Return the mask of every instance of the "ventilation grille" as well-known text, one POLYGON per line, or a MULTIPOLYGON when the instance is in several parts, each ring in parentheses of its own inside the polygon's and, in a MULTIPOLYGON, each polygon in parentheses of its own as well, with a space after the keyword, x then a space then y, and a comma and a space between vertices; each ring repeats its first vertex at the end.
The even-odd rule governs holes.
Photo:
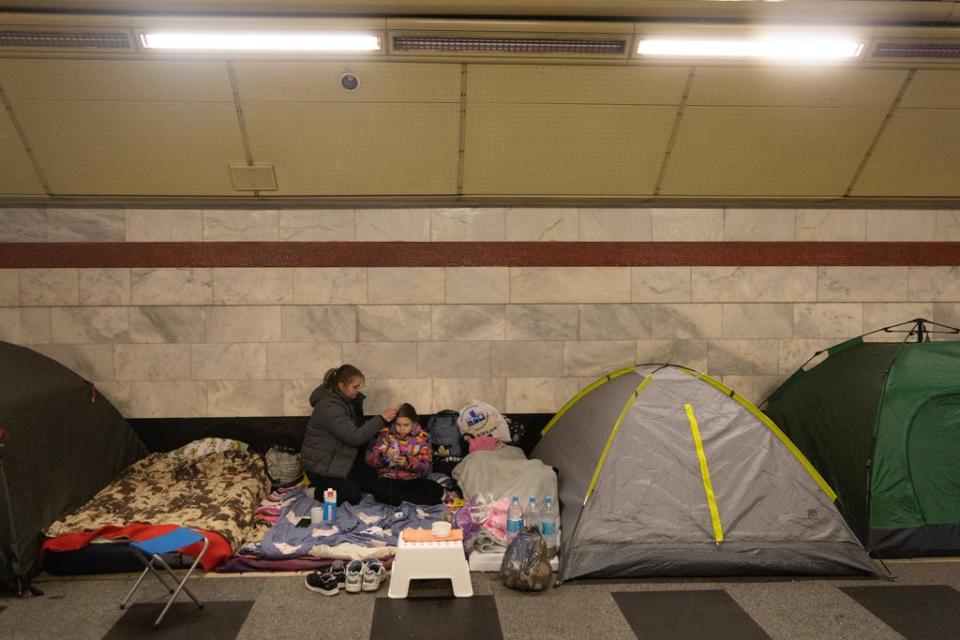
POLYGON ((74 32, 42 31, 0 30, 0 47, 57 48, 68 48, 121 49, 131 49, 129 34, 125 32, 74 32))
POLYGON ((880 43, 873 49, 872 58, 915 58, 938 59, 960 59, 960 42, 940 43, 922 42, 924 43, 880 43))
POLYGON ((425 36, 394 36, 393 41, 394 51, 481 53, 544 54, 559 54, 622 55, 626 52, 627 44, 625 40, 579 39, 514 38, 502 37, 447 37, 425 36))
POLYGON ((238 191, 269 191, 276 190, 277 186, 274 169, 274 165, 256 165, 252 166, 242 165, 230 165, 230 171, 234 189, 238 191))

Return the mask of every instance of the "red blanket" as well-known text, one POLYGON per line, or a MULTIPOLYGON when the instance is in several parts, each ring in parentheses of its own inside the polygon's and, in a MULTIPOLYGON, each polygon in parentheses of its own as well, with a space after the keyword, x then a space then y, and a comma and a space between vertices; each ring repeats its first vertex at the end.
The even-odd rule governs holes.
MULTIPOLYGON (((112 525, 93 530, 64 535, 48 539, 43 543, 41 553, 41 566, 43 560, 42 551, 49 550, 60 552, 76 550, 88 545, 96 538, 124 538, 136 541, 144 541, 165 534, 179 526, 167 524, 160 525, 138 524, 134 523, 122 527, 112 525)), ((209 547, 201 562, 204 569, 209 571, 232 555, 231 547, 225 538, 219 534, 207 531, 197 531, 209 541, 209 547)), ((199 542, 181 549, 183 553, 195 556, 200 550, 203 544, 199 542)))

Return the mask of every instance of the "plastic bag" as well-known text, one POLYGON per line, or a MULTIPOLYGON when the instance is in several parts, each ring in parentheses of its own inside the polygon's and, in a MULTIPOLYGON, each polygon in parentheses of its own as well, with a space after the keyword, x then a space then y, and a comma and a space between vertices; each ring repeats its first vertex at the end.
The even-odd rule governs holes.
POLYGON ((542 591, 548 588, 552 579, 552 570, 549 563, 547 549, 540 532, 535 528, 526 526, 509 545, 504 555, 500 570, 500 575, 505 586, 522 591, 542 591))

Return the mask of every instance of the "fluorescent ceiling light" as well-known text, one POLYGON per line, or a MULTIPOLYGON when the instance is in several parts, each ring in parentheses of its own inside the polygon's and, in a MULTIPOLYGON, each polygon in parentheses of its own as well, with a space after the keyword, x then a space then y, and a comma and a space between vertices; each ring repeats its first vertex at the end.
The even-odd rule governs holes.
POLYGON ((158 31, 141 33, 141 42, 145 48, 175 50, 293 51, 333 52, 376 51, 380 50, 380 37, 372 34, 308 32, 300 31, 261 31, 241 32, 227 31, 205 32, 166 32, 158 31))
POLYGON ((786 37, 767 36, 755 38, 746 39, 658 38, 649 38, 640 40, 637 47, 637 53, 641 55, 660 56, 708 57, 748 58, 805 61, 820 61, 850 59, 858 57, 863 49, 863 43, 850 40, 822 37, 786 37))

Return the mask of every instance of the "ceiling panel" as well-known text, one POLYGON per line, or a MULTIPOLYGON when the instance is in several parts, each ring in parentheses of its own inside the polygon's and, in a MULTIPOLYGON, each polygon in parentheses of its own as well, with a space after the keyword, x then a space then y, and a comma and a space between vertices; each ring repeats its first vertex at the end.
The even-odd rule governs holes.
POLYGON ((278 190, 270 195, 333 195, 456 194, 459 138, 459 104, 358 103, 354 104, 326 103, 276 103, 256 102, 244 104, 244 115, 252 153, 257 163, 267 163, 276 165, 278 190))
POLYGON ((832 67, 790 68, 786 70, 782 67, 736 68, 702 67, 696 70, 687 101, 689 105, 821 107, 842 107, 889 108, 907 75, 906 70, 884 69, 860 69, 849 67, 832 67))
POLYGON ((895 112, 872 154, 852 192, 853 196, 938 197, 960 196, 960 110, 938 109, 908 109, 895 112))
POLYGON ((685 67, 605 67, 583 66, 469 65, 468 70, 467 103, 619 104, 640 105, 674 105, 680 102, 689 70, 685 67))
POLYGON ((677 108, 664 106, 545 104, 481 104, 470 104, 467 113, 464 178, 465 194, 544 195, 652 195, 677 108))
POLYGON ((271 62, 237 62, 234 66, 239 95, 243 101, 258 102, 460 102, 461 68, 459 64, 449 63, 429 64, 419 63, 271 62), (359 88, 354 92, 345 91, 339 87, 339 77, 348 70, 360 79, 359 88))
POLYGON ((246 163, 235 109, 232 103, 153 102, 80 102, 31 100, 13 105, 53 194, 155 195, 234 195, 227 165, 246 163))
POLYGON ((131 60, 52 60, 0 59, 0 83, 12 100, 75 100, 143 101, 233 101, 226 64, 222 62, 157 61, 131 60))
POLYGON ((0 104, 0 193, 7 195, 28 195, 43 194, 44 190, 38 178, 22 143, 5 108, 0 104))
POLYGON ((945 108, 960 109, 960 71, 954 70, 918 70, 900 104, 900 108, 945 108))
POLYGON ((841 196, 846 189, 885 115, 884 110, 812 108, 714 107, 692 107, 686 108, 665 175, 661 195, 684 196, 841 196))

